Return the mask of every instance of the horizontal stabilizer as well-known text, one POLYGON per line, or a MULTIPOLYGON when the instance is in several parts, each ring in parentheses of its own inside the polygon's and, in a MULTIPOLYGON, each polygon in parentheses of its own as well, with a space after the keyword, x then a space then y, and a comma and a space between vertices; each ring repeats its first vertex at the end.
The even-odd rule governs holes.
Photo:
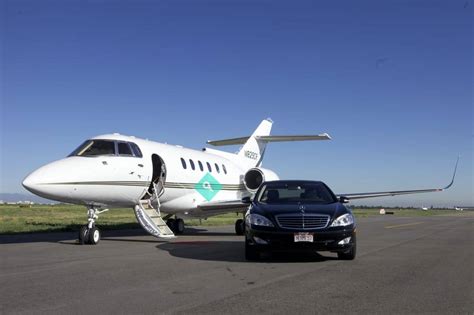
POLYGON ((246 136, 248 137, 233 138, 229 139, 217 140, 208 140, 207 143, 214 146, 236 145, 241 144, 245 144, 246 142, 250 137, 251 136, 246 136))
MULTIPOLYGON (((326 133, 315 135, 279 135, 257 136, 253 136, 257 141, 266 142, 266 143, 271 142, 279 142, 298 141, 321 140, 331 140, 331 137, 326 133)), ((245 144, 250 137, 251 136, 246 136, 248 137, 243 137, 227 139, 219 140, 210 140, 206 142, 209 144, 215 146, 235 145, 240 144, 245 144)))
POLYGON ((259 140, 267 142, 274 142, 295 141, 299 141, 320 140, 331 140, 331 137, 326 133, 322 133, 324 134, 314 135, 283 135, 277 136, 273 135, 267 136, 257 136, 256 139, 259 140))

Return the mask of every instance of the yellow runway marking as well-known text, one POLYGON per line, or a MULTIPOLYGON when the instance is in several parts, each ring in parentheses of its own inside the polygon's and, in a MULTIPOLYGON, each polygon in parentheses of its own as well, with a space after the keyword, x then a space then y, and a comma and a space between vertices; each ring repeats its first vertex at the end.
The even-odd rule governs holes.
POLYGON ((414 223, 401 224, 397 225, 385 226, 386 229, 396 228, 401 227, 417 225, 425 223, 423 222, 416 222, 414 223))

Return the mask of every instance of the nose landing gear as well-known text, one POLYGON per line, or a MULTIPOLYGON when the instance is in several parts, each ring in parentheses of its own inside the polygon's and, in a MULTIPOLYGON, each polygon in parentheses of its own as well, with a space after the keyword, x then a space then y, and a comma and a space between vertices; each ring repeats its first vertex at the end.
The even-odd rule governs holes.
POLYGON ((82 226, 79 232, 79 243, 82 245, 86 244, 95 245, 99 243, 101 236, 100 230, 95 226, 95 220, 98 219, 98 215, 109 210, 107 209, 100 211, 97 209, 92 207, 88 209, 88 225, 82 226))

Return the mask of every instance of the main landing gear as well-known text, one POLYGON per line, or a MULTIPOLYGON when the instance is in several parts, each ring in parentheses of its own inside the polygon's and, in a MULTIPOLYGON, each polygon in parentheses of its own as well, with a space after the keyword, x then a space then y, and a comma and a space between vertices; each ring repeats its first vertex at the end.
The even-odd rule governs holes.
POLYGON ((95 220, 98 219, 98 214, 108 211, 108 209, 101 211, 95 208, 88 208, 88 225, 82 226, 79 232, 79 243, 82 245, 86 244, 95 245, 99 243, 101 236, 100 230, 95 226, 95 220))
POLYGON ((185 229, 184 220, 180 218, 176 218, 176 219, 171 218, 166 220, 166 223, 171 230, 176 234, 183 234, 185 229))
POLYGON ((235 231, 236 235, 243 235, 245 232, 245 223, 243 219, 237 219, 235 223, 235 231))

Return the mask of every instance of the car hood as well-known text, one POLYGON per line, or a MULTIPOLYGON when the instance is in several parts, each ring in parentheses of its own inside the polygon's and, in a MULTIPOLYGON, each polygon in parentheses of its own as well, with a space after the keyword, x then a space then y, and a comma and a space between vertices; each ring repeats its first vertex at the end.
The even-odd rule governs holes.
POLYGON ((262 214, 266 216, 273 216, 281 214, 298 213, 302 213, 301 208, 304 207, 304 214, 324 214, 328 215, 332 218, 344 214, 348 212, 347 208, 339 202, 328 204, 320 205, 322 204, 255 204, 252 210, 258 213, 262 214))

